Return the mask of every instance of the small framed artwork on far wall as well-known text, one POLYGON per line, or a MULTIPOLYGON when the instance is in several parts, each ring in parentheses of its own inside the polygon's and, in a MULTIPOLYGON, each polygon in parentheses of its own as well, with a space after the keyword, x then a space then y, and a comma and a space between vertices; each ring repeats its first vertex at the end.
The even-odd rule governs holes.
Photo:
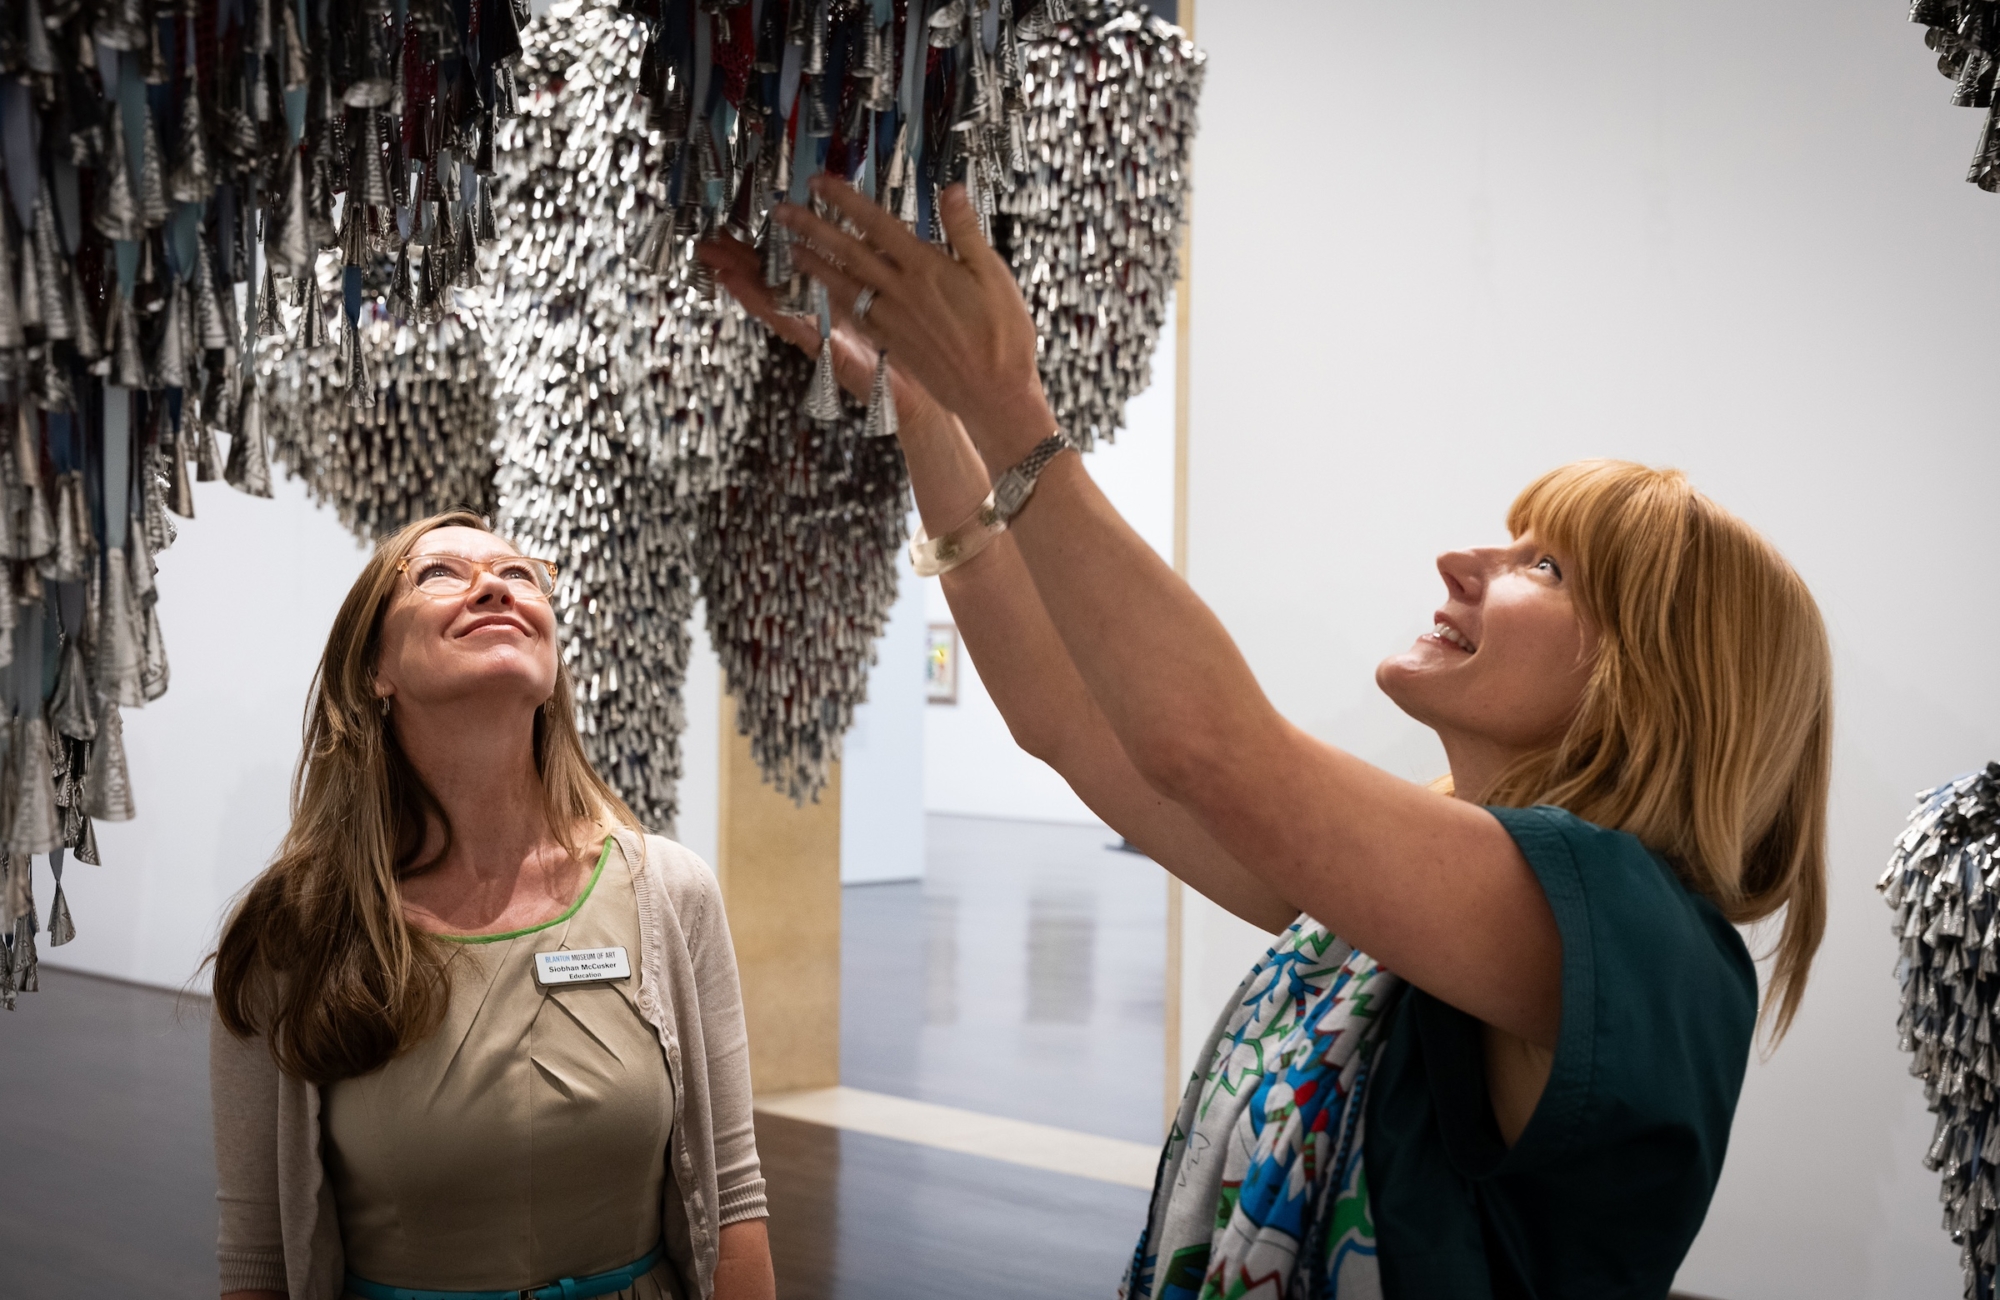
POLYGON ((925 668, 926 699, 929 704, 955 705, 958 700, 959 640, 955 625, 947 621, 928 625, 925 668))

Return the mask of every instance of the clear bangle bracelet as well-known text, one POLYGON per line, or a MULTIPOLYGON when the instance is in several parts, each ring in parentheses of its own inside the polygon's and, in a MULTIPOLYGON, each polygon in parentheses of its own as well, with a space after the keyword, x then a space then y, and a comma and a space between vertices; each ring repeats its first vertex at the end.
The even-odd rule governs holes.
POLYGON ((974 557, 1007 529, 1007 523, 998 512, 993 493, 989 493, 968 518, 937 539, 930 539, 921 523, 912 537, 910 552, 915 572, 922 577, 936 576, 954 569, 974 557))

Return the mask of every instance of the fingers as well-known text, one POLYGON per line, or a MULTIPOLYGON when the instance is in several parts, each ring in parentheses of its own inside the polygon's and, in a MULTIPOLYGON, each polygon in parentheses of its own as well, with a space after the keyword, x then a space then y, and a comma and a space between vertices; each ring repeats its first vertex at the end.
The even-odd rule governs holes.
POLYGON ((862 287, 861 283, 811 248, 795 247, 792 254, 799 269, 826 286, 829 302, 839 319, 872 338, 875 332, 868 327, 878 322, 884 303, 878 298, 867 323, 852 320, 852 306, 862 287))
POLYGON ((803 207, 783 203, 775 211, 776 218, 791 231, 848 269, 861 282, 884 288, 898 277, 899 267, 886 260, 873 249, 803 207))
POLYGON ((866 198, 842 178, 822 173, 811 182, 814 192, 864 233, 872 244, 903 266, 915 265, 912 259, 935 252, 931 246, 916 237, 899 219, 866 198))
POLYGON ((963 185, 955 183, 945 189, 940 197, 940 216, 946 233, 960 260, 970 266, 976 266, 983 271, 999 260, 998 256, 987 242, 982 232, 977 213, 963 185))
POLYGON ((731 240, 720 239, 697 244, 697 255, 715 269, 717 283, 741 304, 748 313, 763 323, 783 340, 810 351, 818 349, 817 325, 807 318, 783 311, 779 306, 773 293, 763 282, 761 267, 754 252, 731 240))

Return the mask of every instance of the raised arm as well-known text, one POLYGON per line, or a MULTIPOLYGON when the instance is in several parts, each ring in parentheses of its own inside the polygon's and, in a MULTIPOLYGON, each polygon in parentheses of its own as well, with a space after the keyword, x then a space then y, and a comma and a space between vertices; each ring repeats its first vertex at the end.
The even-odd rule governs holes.
MULTIPOLYGON (((1498 821, 1478 807, 1436 794, 1314 739, 1278 716, 1224 629, 1202 602, 1115 513, 1072 455, 1051 462, 1032 500, 1010 529, 1042 605, 1091 697, 1142 778, 1164 798, 1185 808, 1231 859, 1420 987, 1494 1026, 1537 1044, 1553 1045, 1559 1016, 1560 946, 1552 914, 1531 869, 1498 821)), ((865 331, 962 421, 992 475, 1014 465, 1055 427, 1037 377, 1034 328, 1007 265, 985 245, 963 191, 947 191, 942 211, 957 257, 915 239, 896 220, 842 184, 822 178, 816 188, 863 236, 856 239, 800 208, 781 207, 778 217, 807 242, 796 249, 801 267, 826 283, 836 304, 849 305, 864 284, 877 292, 865 331)))
MULTIPOLYGON (((1182 808, 1160 794, 1136 771, 1068 656, 1012 540, 1004 535, 971 561, 943 575, 943 586, 968 651, 1018 745, 1056 770, 1090 808, 1121 835, 1190 886, 1245 920, 1273 932, 1289 924, 1301 910, 1234 861, 1182 808)), ((899 376, 896 383, 900 439, 925 528, 938 536, 966 518, 989 490, 987 471, 961 424, 918 387, 899 376)), ((783 337, 802 347, 817 347, 817 329, 811 322, 779 313, 758 276, 755 254, 739 245, 719 243, 703 248, 722 285, 783 337)), ((852 392, 866 393, 872 377, 872 356, 844 330, 836 360, 842 381, 852 392)))

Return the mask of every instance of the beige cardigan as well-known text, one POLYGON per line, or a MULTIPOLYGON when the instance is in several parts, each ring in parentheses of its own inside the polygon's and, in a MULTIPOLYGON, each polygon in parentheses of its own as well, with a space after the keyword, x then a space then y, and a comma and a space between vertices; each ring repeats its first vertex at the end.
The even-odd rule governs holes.
MULTIPOLYGON (((619 830, 614 837, 633 869, 641 933, 638 1004, 663 1045, 676 1103, 667 1159, 678 1196, 666 1198, 662 1233, 672 1259, 693 1262, 683 1290, 704 1300, 711 1294, 721 1226, 767 1214, 764 1184, 755 1147, 746 1032, 733 950, 716 877, 698 855, 667 839, 619 830)), ((261 1289, 285 1292, 291 1300, 340 1300, 345 1270, 338 1214, 321 1159, 320 1088, 280 1073, 263 1039, 239 1040, 218 1022, 211 1025, 211 1074, 220 1213, 219 1253, 221 1292, 261 1289)))

